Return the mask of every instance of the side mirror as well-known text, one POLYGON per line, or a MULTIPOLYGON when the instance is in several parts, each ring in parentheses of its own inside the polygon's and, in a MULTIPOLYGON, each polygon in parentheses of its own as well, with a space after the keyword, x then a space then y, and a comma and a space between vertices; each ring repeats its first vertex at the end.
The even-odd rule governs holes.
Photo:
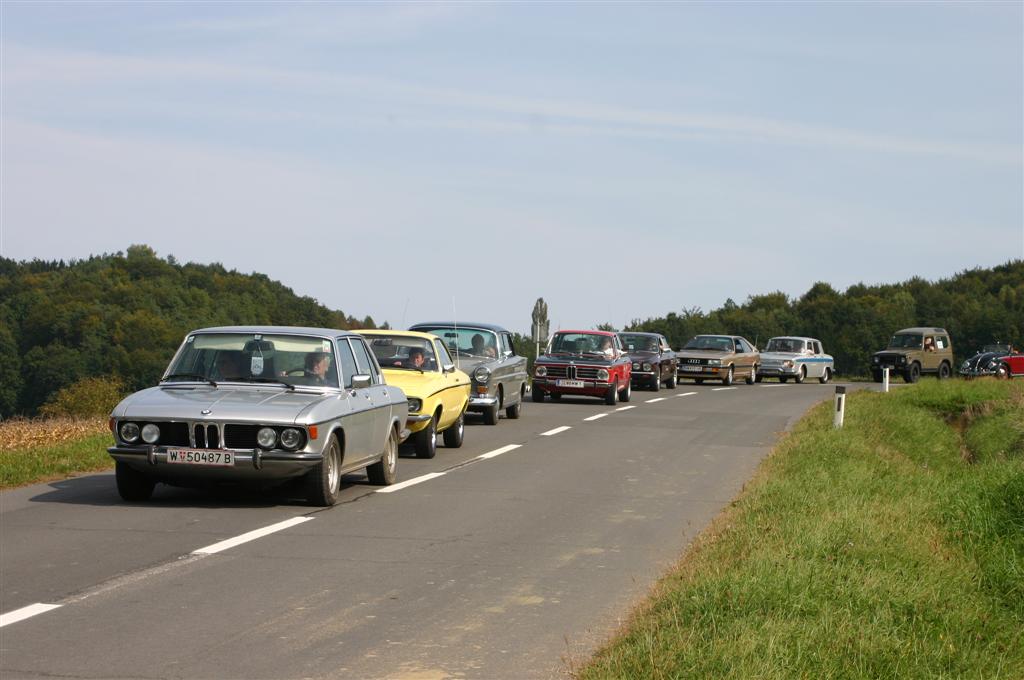
POLYGON ((506 358, 513 356, 513 351, 511 350, 505 350, 502 355, 506 358))
POLYGON ((442 369, 444 373, 449 373, 453 372, 457 369, 456 368, 454 364, 446 364, 442 366, 442 369))
POLYGON ((372 379, 370 375, 362 374, 352 376, 352 389, 361 389, 370 387, 372 379))

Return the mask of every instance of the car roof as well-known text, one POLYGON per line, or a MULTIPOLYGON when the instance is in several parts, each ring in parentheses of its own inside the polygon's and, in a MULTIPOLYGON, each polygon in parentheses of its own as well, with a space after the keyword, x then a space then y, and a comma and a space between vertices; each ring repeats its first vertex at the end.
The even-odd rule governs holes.
POLYGON ((197 333, 239 333, 248 334, 252 333, 286 335, 310 335, 335 337, 346 335, 354 335, 353 331, 337 329, 310 327, 259 325, 251 326, 232 326, 210 327, 190 331, 189 335, 197 333))
POLYGON ((805 336, 773 336, 769 341, 777 339, 785 339, 800 340, 807 341, 820 342, 817 338, 813 338, 805 336))
POLYGON ((494 332, 511 332, 499 325, 488 323, 483 323, 464 321, 454 322, 456 321, 432 321, 430 322, 422 322, 411 325, 409 330, 413 330, 419 327, 452 327, 488 330, 494 332))
POLYGON ((566 329, 560 329, 555 333, 566 333, 589 334, 611 336, 615 336, 618 334, 615 332, 603 331, 599 330, 589 329, 580 330, 566 329))
POLYGON ((661 337, 662 334, 658 333, 651 332, 629 331, 620 331, 619 334, 624 334, 644 336, 661 337))
POLYGON ((377 335, 389 335, 399 337, 415 338, 423 340, 432 341, 438 339, 435 335, 428 333, 413 331, 409 331, 382 329, 361 329, 352 331, 357 334, 370 336, 377 335))
POLYGON ((897 331, 897 333, 939 333, 948 334, 945 329, 934 327, 911 327, 913 328, 908 328, 897 331))

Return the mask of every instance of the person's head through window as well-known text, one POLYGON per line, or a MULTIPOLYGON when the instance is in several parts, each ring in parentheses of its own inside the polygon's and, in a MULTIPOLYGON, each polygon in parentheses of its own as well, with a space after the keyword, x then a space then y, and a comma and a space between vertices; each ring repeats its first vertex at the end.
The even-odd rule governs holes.
POLYGON ((426 361, 425 354, 422 348, 414 347, 409 350, 408 365, 412 368, 424 370, 426 361))
POLYGON ((936 348, 935 347, 934 341, 932 337, 926 337, 924 341, 924 347, 925 351, 934 352, 936 348))
POLYGON ((480 334, 478 333, 473 336, 471 341, 472 345, 472 355, 494 358, 496 354, 495 348, 480 334))
POLYGON ((305 377, 313 378, 315 384, 324 384, 329 364, 329 355, 325 352, 311 352, 305 356, 305 377))
POLYGON ((243 363, 241 355, 237 352, 223 351, 218 353, 216 361, 216 367, 217 377, 222 380, 239 380, 243 378, 243 363))
POLYGON ((600 343, 599 352, 603 353, 610 356, 614 354, 614 345, 611 338, 608 336, 604 336, 600 343))

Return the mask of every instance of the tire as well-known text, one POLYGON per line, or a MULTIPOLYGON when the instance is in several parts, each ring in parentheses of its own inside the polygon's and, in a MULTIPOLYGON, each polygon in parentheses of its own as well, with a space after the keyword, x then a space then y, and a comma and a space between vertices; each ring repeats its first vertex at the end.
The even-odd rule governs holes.
POLYGON ((397 478, 398 440, 397 432, 392 428, 385 446, 385 450, 380 461, 370 465, 366 468, 368 478, 371 484, 382 486, 388 486, 394 483, 397 478))
POLYGON ((631 381, 626 383, 626 385, 619 393, 619 401, 625 403, 630 401, 631 395, 631 381))
POLYGON ((937 376, 939 380, 945 380, 951 377, 951 370, 950 365, 944 362, 940 365, 937 376))
POLYGON ((545 394, 544 391, 534 386, 531 391, 531 398, 534 403, 543 403, 545 394))
POLYGON ((779 382, 783 384, 787 383, 790 377, 786 376, 779 376, 779 382))
POLYGON ((820 384, 827 384, 831 379, 832 372, 830 368, 826 368, 822 375, 818 379, 820 384))
POLYGON ((872 371, 872 377, 875 383, 883 383, 883 371, 872 371))
POLYGON ((995 371, 994 375, 996 379, 1001 380, 1009 379, 1011 374, 1008 364, 1003 363, 998 366, 995 371))
POLYGON ((464 422, 465 412, 463 412, 453 424, 443 432, 443 439, 445 447, 450 448, 459 448, 463 445, 465 423, 464 422))
POLYGON ((700 385, 702 385, 704 381, 703 379, 699 378, 698 378, 694 380, 695 384, 700 385))
POLYGON ((665 385, 667 389, 672 390, 676 388, 677 384, 677 378, 675 373, 673 369, 671 376, 666 380, 665 385))
POLYGON ((605 403, 608 405, 614 405, 617 403, 619 394, 618 391, 617 382, 609 387, 606 393, 605 398, 605 403))
POLYGON ((435 457, 436 453, 436 418, 432 417, 427 426, 413 435, 413 440, 416 457, 424 459, 431 459, 435 457))
POLYGON ((156 482, 151 478, 118 460, 115 465, 115 475, 117 490, 123 501, 138 502, 149 500, 152 495, 156 482))
POLYGON ((762 377, 759 373, 757 376, 756 374, 755 381, 757 383, 761 383, 763 380, 763 375, 762 377))
POLYGON ((660 374, 654 378, 650 385, 651 389, 655 392, 659 392, 661 388, 661 380, 660 374))
POLYGON ((309 504, 320 507, 328 507, 336 504, 340 496, 340 485, 342 457, 341 447, 336 436, 332 435, 324 451, 322 460, 304 476, 305 496, 309 504))
POLYGON ((520 398, 520 401, 513 405, 505 408, 506 418, 511 419, 516 419, 520 418, 522 409, 522 398, 520 398))
POLYGON ((488 408, 483 411, 483 420, 486 425, 497 425, 499 418, 500 403, 496 402, 494 405, 488 408))
POLYGON ((721 382, 725 386, 729 386, 733 385, 734 379, 734 367, 729 365, 729 369, 726 378, 723 378, 721 382))
POLYGON ((906 383, 916 383, 920 378, 920 365, 915 362, 908 369, 904 374, 904 379, 906 383))
POLYGON ((751 372, 747 377, 745 381, 747 385, 751 385, 757 382, 758 377, 757 374, 757 368, 756 364, 752 365, 751 372))
POLYGON ((557 401, 561 400, 562 396, 562 394, 560 393, 554 392, 549 394, 550 399, 553 401, 557 401))
POLYGON ((806 377, 806 367, 802 365, 796 377, 795 375, 794 382, 797 384, 801 384, 805 381, 806 377))

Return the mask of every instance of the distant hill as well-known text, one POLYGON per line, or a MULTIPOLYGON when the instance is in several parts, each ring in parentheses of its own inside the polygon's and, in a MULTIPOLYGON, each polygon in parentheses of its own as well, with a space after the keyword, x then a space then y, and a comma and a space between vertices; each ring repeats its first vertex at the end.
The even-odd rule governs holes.
POLYGON ((665 317, 631 321, 629 329, 665 333, 674 348, 680 347, 694 335, 704 333, 739 334, 762 346, 768 338, 778 335, 801 335, 819 338, 827 351, 835 357, 837 370, 842 375, 866 375, 871 353, 883 349, 894 330, 915 326, 939 326, 950 331, 958 364, 984 344, 998 339, 1024 346, 1024 260, 1015 260, 993 268, 968 270, 947 279, 931 282, 916 277, 900 283, 869 286, 859 283, 840 293, 827 283, 817 283, 799 299, 791 299, 782 292, 751 296, 741 306, 729 299, 721 308, 708 312, 695 308, 670 313, 665 317))
POLYGON ((236 324, 300 325, 339 328, 374 327, 373 318, 359 320, 322 305, 261 274, 243 274, 220 265, 178 264, 173 257, 162 259, 148 246, 135 245, 122 252, 69 262, 18 262, 0 257, 0 417, 35 413, 52 393, 89 376, 117 376, 133 390, 156 382, 186 333, 197 327, 236 324))

